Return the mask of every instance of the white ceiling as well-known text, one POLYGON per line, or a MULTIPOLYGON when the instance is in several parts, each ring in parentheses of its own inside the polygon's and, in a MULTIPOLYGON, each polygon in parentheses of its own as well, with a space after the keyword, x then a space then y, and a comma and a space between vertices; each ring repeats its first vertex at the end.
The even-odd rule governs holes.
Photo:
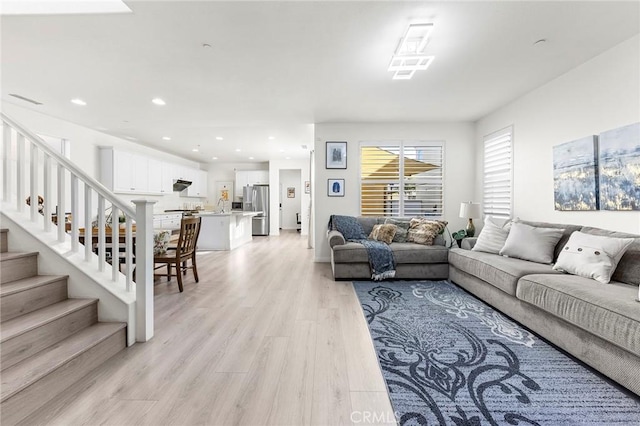
POLYGON ((134 13, 97 15, 2 16, 2 100, 122 137, 136 138, 137 142, 198 161, 246 161, 306 157, 301 145, 313 146, 313 122, 351 122, 473 121, 640 32, 640 2, 535 2, 390 2, 312 2, 124 1, 134 13), (416 22, 435 23, 427 53, 436 57, 431 67, 408 81, 393 81, 386 67, 408 24, 416 22), (44 103, 38 107, 8 96, 12 92, 44 103), (162 107, 151 104, 151 98, 162 97, 168 104, 162 107), (82 98, 89 105, 82 107, 69 103, 72 98, 82 98), (533 46, 535 41, 544 38, 547 42, 533 46), (191 152, 199 144, 200 152, 191 152))

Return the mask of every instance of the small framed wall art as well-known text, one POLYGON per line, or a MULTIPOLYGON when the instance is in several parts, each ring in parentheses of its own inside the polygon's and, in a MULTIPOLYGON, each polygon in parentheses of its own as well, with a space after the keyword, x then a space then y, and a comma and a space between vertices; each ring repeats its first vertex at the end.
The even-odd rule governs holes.
POLYGON ((347 169, 347 142, 331 142, 327 141, 326 144, 326 169, 347 169))
POLYGON ((345 179, 328 179, 328 197, 344 197, 345 193, 344 187, 345 183, 345 179))
POLYGON ((305 181, 305 194, 310 194, 311 190, 311 188, 310 181, 305 181))
POLYGON ((295 187, 288 187, 287 190, 287 198, 295 198, 295 187))

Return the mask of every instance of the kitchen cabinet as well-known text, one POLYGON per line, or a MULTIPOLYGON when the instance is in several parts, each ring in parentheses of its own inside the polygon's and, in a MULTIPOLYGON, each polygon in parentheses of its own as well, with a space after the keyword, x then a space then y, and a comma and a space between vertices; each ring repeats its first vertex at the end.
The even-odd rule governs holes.
POLYGON ((149 188, 149 176, 148 159, 144 156, 114 149, 110 147, 102 147, 100 150, 100 172, 99 174, 101 183, 111 190, 116 193, 152 193, 149 188))
POLYGON ((208 184, 208 172, 206 171, 194 169, 190 169, 185 171, 185 179, 190 181, 193 183, 184 191, 182 191, 180 195, 184 197, 198 197, 203 198, 207 196, 208 184))
POLYGON ((243 197, 243 188, 248 185, 261 184, 269 184, 269 170, 249 170, 247 171, 236 171, 236 180, 234 190, 234 195, 237 197, 243 197))
POLYGON ((153 229, 164 229, 173 230, 180 229, 182 214, 180 213, 175 213, 171 214, 153 214, 153 229))
POLYGON ((192 185, 186 190, 181 192, 179 196, 192 197, 206 197, 208 186, 207 182, 208 176, 207 171, 162 161, 139 154, 119 150, 112 147, 99 147, 100 164, 99 177, 100 182, 115 193, 162 195, 173 193, 173 180, 180 179, 191 181, 192 185))

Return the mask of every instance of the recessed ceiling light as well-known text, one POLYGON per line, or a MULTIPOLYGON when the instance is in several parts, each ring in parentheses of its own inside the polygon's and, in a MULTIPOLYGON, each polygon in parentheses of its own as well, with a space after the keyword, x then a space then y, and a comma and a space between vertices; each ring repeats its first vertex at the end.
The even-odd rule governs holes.
POLYGON ((192 151, 195 152, 199 152, 199 149, 197 148, 193 148, 192 151))
POLYGON ((171 139, 171 137, 165 136, 161 138, 163 139, 161 140, 170 141, 171 139))
POLYGON ((283 153, 286 151, 284 149, 280 149, 279 152, 283 153))
POLYGON ((285 157, 285 159, 289 160, 290 159, 292 158, 290 157, 285 157))
POLYGON ((248 157, 249 160, 253 160, 255 158, 253 157, 248 157))
POLYGON ((237 152, 241 152, 241 149, 240 148, 236 148, 235 151, 237 152))
POLYGON ((212 157, 213 160, 217 160, 218 158, 219 157, 214 157, 216 156, 212 157))
POLYGON ((82 106, 86 106, 87 104, 86 102, 78 98, 76 98, 71 100, 71 102, 74 104, 82 106))
POLYGON ((219 141, 225 140, 224 139, 224 138, 220 136, 216 136, 215 139, 219 141))
POLYGON ((273 136, 269 136, 268 139, 271 140, 275 140, 275 137, 273 136))
POLYGON ((154 103, 156 105, 162 106, 166 105, 166 103, 163 99, 159 98, 154 98, 153 100, 152 98, 152 103, 154 103))

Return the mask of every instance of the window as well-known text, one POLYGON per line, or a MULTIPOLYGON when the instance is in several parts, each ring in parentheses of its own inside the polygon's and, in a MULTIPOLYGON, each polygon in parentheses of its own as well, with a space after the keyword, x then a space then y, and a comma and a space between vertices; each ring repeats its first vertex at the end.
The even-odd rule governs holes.
POLYGON ((513 128, 509 127, 484 138, 483 185, 483 212, 485 216, 490 215, 495 217, 508 218, 512 216, 512 169, 513 153, 512 138, 513 128))
POLYGON ((394 141, 390 142, 360 142, 360 211, 362 216, 430 216, 439 219, 443 214, 443 182, 444 142, 407 141, 394 141))

